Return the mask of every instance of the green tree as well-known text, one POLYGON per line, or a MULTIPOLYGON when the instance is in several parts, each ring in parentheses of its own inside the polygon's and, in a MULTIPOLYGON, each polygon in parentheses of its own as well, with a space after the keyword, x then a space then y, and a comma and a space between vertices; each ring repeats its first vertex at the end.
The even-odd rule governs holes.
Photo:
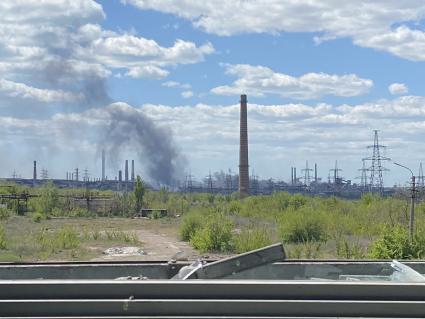
POLYGON ((134 192, 136 204, 136 211, 138 214, 141 210, 143 205, 143 199, 145 194, 146 188, 145 184, 141 178, 140 176, 137 176, 134 189, 134 192))

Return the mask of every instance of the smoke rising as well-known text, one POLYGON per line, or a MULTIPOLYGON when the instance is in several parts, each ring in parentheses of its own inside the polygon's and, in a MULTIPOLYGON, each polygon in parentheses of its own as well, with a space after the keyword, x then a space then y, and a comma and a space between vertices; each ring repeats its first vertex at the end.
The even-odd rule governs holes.
POLYGON ((119 160, 119 154, 129 145, 137 152, 140 162, 144 163, 150 178, 161 184, 171 185, 174 179, 178 178, 184 167, 185 159, 180 153, 173 140, 173 136, 171 130, 166 128, 157 126, 155 123, 140 111, 124 103, 114 103, 107 107, 106 111, 110 117, 110 124, 105 137, 103 144, 108 152, 111 161, 115 161, 119 160))

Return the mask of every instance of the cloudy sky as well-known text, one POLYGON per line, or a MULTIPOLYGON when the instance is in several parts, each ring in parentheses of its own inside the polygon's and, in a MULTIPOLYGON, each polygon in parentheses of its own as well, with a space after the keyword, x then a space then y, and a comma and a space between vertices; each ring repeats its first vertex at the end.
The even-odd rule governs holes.
MULTIPOLYGON (((423 87, 425 72, 425 2, 421 0, 373 0, 368 1, 310 0, 205 0, 201 2, 186 0, 72 0, 2 0, 0 6, 0 176, 11 176, 14 171, 23 177, 31 177, 33 159, 53 177, 64 178, 66 171, 88 168, 93 178, 100 176, 100 151, 105 147, 108 155, 107 175, 113 178, 125 158, 136 160, 137 173, 149 178, 156 177, 165 182, 171 177, 182 177, 189 172, 199 179, 216 170, 238 170, 238 105, 240 93, 248 95, 250 169, 263 178, 290 179, 290 166, 304 167, 307 159, 311 166, 318 162, 319 175, 325 178, 337 159, 344 178, 355 180, 363 159, 371 153, 367 148, 373 141, 373 130, 379 130, 381 142, 387 146, 385 155, 418 171, 420 161, 425 161, 425 94, 423 87)), ((404 183, 410 174, 388 162, 385 184, 404 183)))

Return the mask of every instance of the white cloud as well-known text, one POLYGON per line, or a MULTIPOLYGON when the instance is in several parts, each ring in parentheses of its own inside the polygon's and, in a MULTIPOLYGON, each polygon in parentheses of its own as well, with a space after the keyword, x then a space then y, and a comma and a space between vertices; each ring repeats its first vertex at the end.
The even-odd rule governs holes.
POLYGON ((366 0, 352 1, 318 0, 284 0, 248 1, 209 0, 200 2, 186 0, 172 0, 168 1, 152 0, 122 0, 123 3, 129 3, 143 10, 151 9, 176 15, 192 21, 193 25, 210 33, 226 36, 242 33, 312 32, 320 35, 313 35, 316 42, 348 37, 352 39, 355 44, 388 52, 406 59, 425 61, 425 34, 422 30, 410 28, 407 24, 417 22, 425 17, 425 3, 421 0, 382 0, 370 1, 366 0))
POLYGON ((29 86, 22 83, 18 83, 10 81, 4 79, 0 79, 0 95, 3 94, 10 97, 17 97, 25 99, 33 99, 42 102, 73 102, 84 99, 81 94, 75 94, 67 92, 61 90, 57 90, 41 89, 29 86))
POLYGON ((408 93, 408 87, 403 83, 394 83, 390 85, 389 85, 388 89, 391 94, 394 95, 400 94, 404 94, 408 93))
MULTIPOLYGON (((133 30, 117 32, 103 29, 101 25, 106 16, 101 5, 94 0, 47 0, 43 1, 21 0, 5 0, 0 2, 0 67, 1 77, 17 83, 31 83, 32 88, 49 87, 52 92, 59 92, 67 101, 72 99, 63 92, 76 95, 93 93, 94 85, 101 91, 105 79, 113 74, 119 74, 135 78, 144 78, 161 79, 169 75, 171 69, 179 65, 202 62, 206 56, 214 52, 214 46, 209 42, 199 45, 192 42, 178 39, 170 46, 162 46, 152 39, 148 39, 138 35, 133 30)), ((25 99, 41 99, 39 94, 29 94, 26 89, 25 99)), ((60 99, 56 93, 44 99, 60 99)), ((24 96, 8 94, 9 97, 24 96)))
POLYGON ((191 88, 191 85, 187 83, 182 83, 175 81, 168 81, 163 83, 162 82, 162 86, 168 87, 171 88, 178 88, 185 89, 187 90, 191 88))
POLYGON ((181 94, 182 97, 185 98, 190 98, 194 96, 192 95, 194 95, 192 91, 188 90, 189 91, 183 91, 181 94))
MULTIPOLYGON (((319 163, 319 173, 324 179, 337 158, 344 171, 343 175, 349 179, 355 177, 361 165, 361 159, 369 154, 366 147, 373 140, 372 129, 379 129, 382 143, 388 146, 388 156, 396 160, 400 160, 413 167, 421 160, 425 150, 421 136, 425 127, 425 97, 417 96, 405 96, 389 100, 380 100, 357 105, 301 104, 263 105, 248 103, 248 121, 250 152, 250 165, 256 172, 264 177, 288 177, 290 166, 305 164, 305 160, 319 163), (280 165, 273 165, 277 160, 280 165)), ((10 117, 0 117, 0 135, 4 138, 0 142, 0 150, 12 158, 22 149, 28 150, 33 145, 49 145, 56 148, 55 156, 62 154, 68 166, 84 163, 92 163, 98 143, 99 135, 86 133, 105 131, 109 122, 111 108, 123 108, 133 112, 141 112, 161 126, 168 127, 173 131, 176 144, 189 159, 192 173, 203 177, 208 167, 215 170, 237 169, 239 129, 239 105, 214 105, 198 104, 194 106, 174 106, 147 104, 135 109, 123 103, 116 103, 110 106, 92 109, 79 113, 67 113, 57 114, 47 119, 21 119, 10 117), (88 153, 81 152, 77 161, 71 163, 69 158, 82 144, 88 153), (12 141, 15 145, 18 138, 20 149, 14 150, 4 141, 12 141)), ((27 153, 18 158, 28 159, 27 153)), ((0 169, 0 173, 5 173, 3 165, 0 169)))
POLYGON ((126 75, 131 77, 134 78, 141 78, 145 77, 146 78, 157 79, 161 79, 167 76, 168 76, 169 72, 165 70, 155 66, 145 66, 143 67, 135 67, 130 69, 126 74, 126 75))
POLYGON ((230 86, 222 86, 216 87, 211 90, 212 93, 222 95, 238 95, 244 93, 256 96, 263 96, 273 94, 298 99, 314 99, 329 95, 349 97, 367 93, 373 85, 373 80, 363 79, 354 74, 342 75, 332 75, 324 73, 308 73, 299 77, 294 77, 286 74, 274 72, 272 69, 262 66, 254 66, 242 64, 236 65, 225 65, 227 74, 237 76, 238 79, 230 86))

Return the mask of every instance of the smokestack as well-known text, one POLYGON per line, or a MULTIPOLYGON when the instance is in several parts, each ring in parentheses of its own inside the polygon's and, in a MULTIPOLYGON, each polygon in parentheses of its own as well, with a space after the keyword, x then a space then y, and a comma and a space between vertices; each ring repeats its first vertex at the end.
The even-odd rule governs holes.
POLYGON ((315 163, 315 172, 314 170, 315 178, 315 183, 319 182, 318 181, 317 168, 317 163, 315 163))
POLYGON ((249 195, 249 175, 248 152, 248 142, 247 119, 247 95, 241 95, 240 106, 240 139, 239 174, 239 193, 240 197, 243 197, 249 195))
POLYGON ((291 167, 291 186, 293 183, 293 167, 291 167))
POLYGON ((37 180, 37 163, 35 160, 33 163, 33 179, 34 181, 37 180))
POLYGON ((125 182, 128 182, 129 178, 128 162, 128 160, 125 160, 125 182))
POLYGON ((121 182, 122 182, 122 170, 119 170, 118 175, 118 181, 121 182))
POLYGON ((102 181, 105 181, 105 166, 106 160, 105 151, 103 148, 102 153, 102 181))
POLYGON ((297 178, 296 167, 294 167, 294 184, 297 184, 297 178))
POLYGON ((131 165, 131 181, 134 181, 135 179, 135 171, 134 160, 132 160, 131 165))

